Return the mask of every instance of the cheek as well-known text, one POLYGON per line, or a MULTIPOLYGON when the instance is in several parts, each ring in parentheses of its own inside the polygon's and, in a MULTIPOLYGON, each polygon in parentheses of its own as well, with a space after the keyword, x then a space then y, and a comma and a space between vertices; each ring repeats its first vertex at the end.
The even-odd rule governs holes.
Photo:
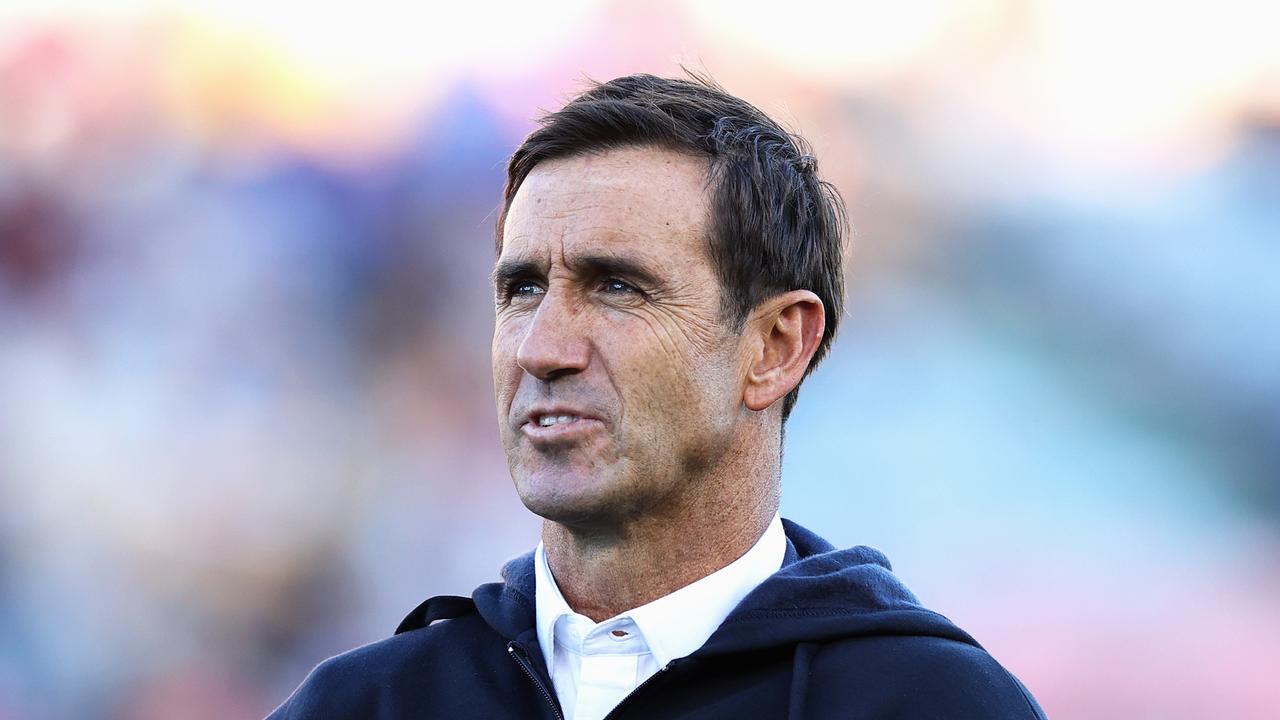
POLYGON ((519 336, 509 324, 500 323, 496 326, 491 346, 491 366, 496 396, 503 408, 508 404, 518 385, 522 372, 515 359, 519 348, 519 336))
POLYGON ((709 420, 708 415, 736 405, 733 398, 735 367, 734 359, 722 341, 718 344, 691 340, 688 334, 674 332, 664 323, 651 321, 637 328, 632 341, 621 344, 619 348, 626 359, 615 380, 622 388, 633 387, 632 402, 643 405, 648 414, 665 416, 669 427, 695 426, 709 420))

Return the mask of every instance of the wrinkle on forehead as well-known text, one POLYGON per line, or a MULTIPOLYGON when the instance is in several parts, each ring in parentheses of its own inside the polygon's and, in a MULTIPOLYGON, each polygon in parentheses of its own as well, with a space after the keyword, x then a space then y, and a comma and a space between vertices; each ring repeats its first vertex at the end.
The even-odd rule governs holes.
POLYGON ((620 244, 633 251, 658 250, 665 255, 681 246, 698 249, 701 256, 706 258, 709 206, 706 184, 710 163, 706 159, 660 148, 636 147, 545 161, 533 169, 514 198, 504 226, 503 256, 514 255, 548 262, 554 245, 562 262, 581 241, 596 245, 595 254, 603 250, 597 244, 620 244), (692 243, 670 242, 678 236, 686 236, 692 243))

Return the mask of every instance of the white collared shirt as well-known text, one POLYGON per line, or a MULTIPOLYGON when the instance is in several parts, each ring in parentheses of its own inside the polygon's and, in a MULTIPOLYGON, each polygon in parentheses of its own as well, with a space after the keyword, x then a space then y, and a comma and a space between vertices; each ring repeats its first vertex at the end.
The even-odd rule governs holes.
POLYGON ((536 618, 538 640, 566 720, 600 720, 636 688, 672 660, 688 655, 700 648, 734 608, 752 589, 781 568, 786 546, 785 534, 777 514, 754 546, 731 564, 674 592, 597 624, 572 610, 565 601, 550 570, 542 542, 538 545, 535 558, 536 618))

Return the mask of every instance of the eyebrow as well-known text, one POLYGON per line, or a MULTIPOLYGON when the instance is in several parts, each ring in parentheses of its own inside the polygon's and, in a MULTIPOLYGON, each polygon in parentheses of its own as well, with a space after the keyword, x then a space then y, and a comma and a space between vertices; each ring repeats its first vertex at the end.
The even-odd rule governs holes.
POLYGON ((498 263, 491 275, 494 287, 501 289, 518 279, 537 276, 541 274, 541 269, 537 262, 530 260, 506 260, 498 263))
MULTIPOLYGON (((632 259, 608 255, 588 255, 572 258, 568 265, 578 273, 592 277, 604 275, 614 275, 624 277, 652 288, 659 288, 662 284, 657 275, 642 263, 632 259)), ((544 274, 541 263, 527 259, 512 259, 499 262, 492 273, 492 279, 495 287, 501 288, 518 279, 530 277, 538 277, 544 274)))

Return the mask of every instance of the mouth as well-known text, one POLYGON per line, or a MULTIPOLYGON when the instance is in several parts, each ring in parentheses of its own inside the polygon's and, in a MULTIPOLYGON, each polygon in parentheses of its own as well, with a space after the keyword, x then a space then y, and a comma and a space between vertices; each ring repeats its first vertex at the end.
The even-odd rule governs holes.
POLYGON ((548 414, 535 415, 534 422, 540 427, 552 427, 552 426, 569 424, 577 422, 581 419, 579 416, 571 414, 548 414))
POLYGON ((545 412, 532 412, 521 426, 522 433, 530 439, 540 443, 561 443, 579 439, 588 433, 603 428, 603 423, 598 419, 564 411, 557 410, 545 412))

